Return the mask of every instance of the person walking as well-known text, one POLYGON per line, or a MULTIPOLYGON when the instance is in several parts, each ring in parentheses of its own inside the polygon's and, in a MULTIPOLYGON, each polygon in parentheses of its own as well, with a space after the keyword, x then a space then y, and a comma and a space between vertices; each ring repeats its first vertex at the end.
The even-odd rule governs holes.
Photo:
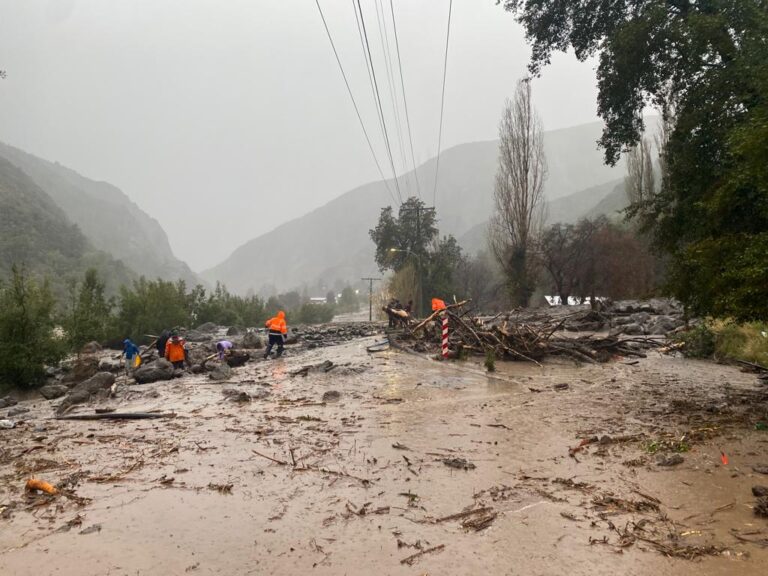
POLYGON ((125 339, 123 342, 124 347, 122 354, 125 358, 125 365, 126 373, 129 373, 138 365, 135 363, 140 362, 140 351, 137 345, 129 339, 125 339))
POLYGON ((187 355, 186 347, 186 343, 184 339, 180 337, 177 331, 173 330, 170 338, 166 343, 164 356, 168 361, 172 363, 175 369, 183 369, 187 355))
POLYGON ((273 346, 277 344, 277 349, 276 358, 279 358, 282 354, 284 350, 284 344, 287 333, 287 327, 284 311, 279 311, 275 317, 269 319, 265 324, 268 330, 268 342, 264 356, 265 359, 270 357, 273 346))

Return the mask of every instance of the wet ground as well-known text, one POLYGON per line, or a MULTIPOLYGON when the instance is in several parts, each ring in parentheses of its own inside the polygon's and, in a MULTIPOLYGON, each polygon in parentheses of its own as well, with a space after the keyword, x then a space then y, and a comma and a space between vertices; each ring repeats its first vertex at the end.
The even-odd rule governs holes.
POLYGON ((125 388, 100 404, 124 411, 174 411, 176 418, 123 422, 46 420, 54 412, 47 401, 21 403, 31 408, 29 425, 0 432, 0 574, 118 575, 157 574, 528 574, 613 575, 764 574, 768 559, 768 520, 753 514, 751 486, 768 483, 768 476, 753 472, 752 465, 768 464, 767 392, 754 376, 731 367, 652 354, 634 365, 621 360, 598 366, 503 364, 490 376, 473 362, 443 364, 396 352, 366 353, 373 339, 363 340, 238 368, 231 383, 212 383, 203 376, 125 388), (24 484, 31 475, 58 485, 68 479, 72 490, 54 497, 25 495, 24 484), (299 368, 331 360, 334 369, 291 376, 299 368), (224 395, 224 388, 247 392, 253 400, 241 403, 224 395), (680 455, 684 461, 674 466, 658 466, 657 459, 680 455))

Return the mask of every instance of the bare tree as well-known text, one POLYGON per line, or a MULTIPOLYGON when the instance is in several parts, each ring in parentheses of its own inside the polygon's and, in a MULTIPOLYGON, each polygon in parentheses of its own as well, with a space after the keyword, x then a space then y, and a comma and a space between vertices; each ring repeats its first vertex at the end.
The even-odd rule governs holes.
POLYGON ((655 178, 654 174, 651 142, 644 137, 627 153, 627 176, 625 181, 630 203, 640 206, 641 211, 653 198, 656 191, 655 178))
POLYGON ((513 100, 506 102, 499 128, 499 163, 496 176, 494 195, 495 210, 490 223, 489 244, 506 277, 513 305, 526 305, 534 287, 532 250, 533 244, 543 224, 543 187, 547 172, 543 143, 543 131, 540 119, 533 106, 530 82, 522 79, 518 83, 513 100))

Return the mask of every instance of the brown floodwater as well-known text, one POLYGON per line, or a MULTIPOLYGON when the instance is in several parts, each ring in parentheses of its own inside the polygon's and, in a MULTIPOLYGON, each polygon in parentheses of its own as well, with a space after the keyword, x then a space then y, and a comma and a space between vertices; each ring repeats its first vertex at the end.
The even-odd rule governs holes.
POLYGON ((175 411, 177 418, 139 421, 56 421, 49 401, 27 401, 29 424, 0 433, 0 574, 26 575, 275 574, 364 574, 689 575, 764 574, 768 559, 768 520, 753 515, 751 486, 768 483, 768 477, 752 472, 752 465, 768 463, 768 433, 755 429, 755 423, 768 421, 765 391, 754 376, 727 366, 655 354, 633 365, 621 360, 603 365, 497 363, 498 371, 489 376, 474 362, 444 364, 392 351, 373 355, 364 350, 374 339, 365 339, 340 346, 309 351, 277 361, 252 363, 234 371, 232 382, 219 385, 199 376, 140 386, 121 387, 116 397, 98 403, 125 411, 175 411), (42 498, 24 495, 24 483, 32 475, 55 484, 79 474, 71 497, 42 498), (482 506, 489 524, 478 531, 461 523, 479 514, 453 519, 444 518, 482 506), (297 368, 329 360, 338 366, 329 372, 290 376, 297 368), (231 388, 269 397, 241 404, 230 400, 221 391, 231 388), (680 452, 684 462, 670 468, 657 465, 657 458, 680 452), (443 463, 448 458, 465 459, 474 469, 456 469, 443 463), (569 455, 569 449, 592 437, 604 438, 569 455), (337 402, 322 402, 323 393, 333 390, 342 394, 337 402), (430 549, 434 550, 404 563, 405 558, 430 549))

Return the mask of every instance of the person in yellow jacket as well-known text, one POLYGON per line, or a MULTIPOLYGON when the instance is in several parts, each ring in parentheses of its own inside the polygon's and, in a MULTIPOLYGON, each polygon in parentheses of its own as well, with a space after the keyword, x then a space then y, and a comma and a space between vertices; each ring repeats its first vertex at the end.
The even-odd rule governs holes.
POLYGON ((285 311, 279 311, 275 317, 269 319, 265 325, 268 330, 268 344, 264 356, 265 359, 270 356, 273 346, 277 344, 277 349, 276 358, 279 358, 282 354, 284 350, 284 344, 287 333, 287 325, 285 319, 285 311))

